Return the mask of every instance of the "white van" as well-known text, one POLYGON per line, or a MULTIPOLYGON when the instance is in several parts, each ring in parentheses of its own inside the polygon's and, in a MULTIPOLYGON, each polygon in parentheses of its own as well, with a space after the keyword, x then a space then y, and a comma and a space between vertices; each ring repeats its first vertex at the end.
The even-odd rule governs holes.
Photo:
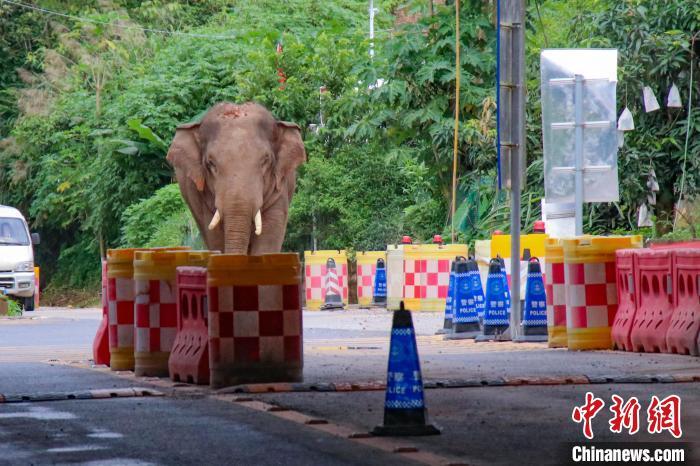
POLYGON ((35 282, 34 267, 33 244, 39 244, 39 235, 35 233, 30 235, 26 221, 22 214, 15 208, 0 205, 0 293, 13 296, 22 302, 25 311, 34 311, 35 282))

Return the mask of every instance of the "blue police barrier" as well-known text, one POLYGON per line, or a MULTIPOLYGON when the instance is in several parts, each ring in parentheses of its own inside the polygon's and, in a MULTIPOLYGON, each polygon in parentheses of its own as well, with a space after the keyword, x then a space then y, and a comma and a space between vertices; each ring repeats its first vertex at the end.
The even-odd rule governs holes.
POLYGON ((495 336, 503 334, 508 328, 510 318, 509 295, 507 287, 507 279, 500 259, 492 259, 489 266, 489 272, 487 280, 485 298, 486 302, 483 325, 483 332, 484 336, 495 336))
POLYGON ((384 259, 377 259, 373 290, 372 303, 373 306, 378 306, 385 307, 387 303, 387 291, 386 268, 384 259))
POLYGON ((471 286, 471 292, 475 300, 478 318, 481 325, 483 325, 483 321, 485 309, 485 298, 478 264, 473 260, 468 261, 468 276, 471 286))
POLYGON ((462 339, 475 338, 480 332, 479 320, 477 310, 477 303, 475 294, 472 289, 472 282, 469 275, 470 264, 475 264, 472 258, 468 261, 464 261, 457 263, 455 270, 455 299, 453 303, 454 314, 453 319, 452 332, 446 335, 444 339, 462 339))
POLYGON ((505 294, 506 300, 506 305, 508 309, 510 309, 511 303, 511 296, 507 276, 507 272, 506 268, 505 259, 499 256, 498 259, 501 266, 502 275, 504 283, 505 294))
POLYGON ((528 272, 526 284, 525 299, 522 322, 523 330, 523 335, 547 335, 547 324, 546 293, 540 263, 537 258, 531 258, 528 264, 528 272))
POLYGON ((372 431, 372 435, 383 436, 411 436, 440 434, 440 430, 435 426, 428 423, 428 417, 424 399, 424 389, 419 361, 414 328, 410 311, 404 309, 404 304, 402 300, 399 310, 394 312, 392 326, 389 354, 383 425, 375 427, 372 431))
POLYGON ((454 260, 451 262, 451 266, 448 287, 448 292, 446 298, 445 310, 444 315, 443 328, 438 330, 435 334, 445 334, 452 330, 454 311, 455 289, 455 272, 456 264, 461 260, 465 260, 464 256, 456 256, 454 260))

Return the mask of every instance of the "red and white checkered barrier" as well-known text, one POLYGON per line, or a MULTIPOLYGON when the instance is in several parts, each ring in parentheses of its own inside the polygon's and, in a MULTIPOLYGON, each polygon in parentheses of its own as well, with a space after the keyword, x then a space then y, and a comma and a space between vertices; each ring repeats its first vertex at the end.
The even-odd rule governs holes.
POLYGON ((403 297, 406 299, 424 299, 426 295, 425 274, 427 268, 426 259, 404 259, 404 276, 403 297))
POLYGON ((425 299, 439 299, 446 300, 449 285, 450 263, 450 259, 447 258, 443 259, 428 259, 425 263, 425 299))
POLYGON ((567 329, 582 329, 611 327, 617 310, 617 304, 616 271, 614 262, 599 262, 601 263, 565 264, 566 302, 566 312, 567 329))
POLYGON ((327 271, 327 267, 326 262, 329 257, 335 260, 339 286, 342 292, 340 296, 342 297, 343 303, 348 304, 348 298, 349 294, 348 285, 348 273, 347 260, 344 251, 316 251, 314 252, 306 251, 304 256, 305 260, 304 275, 305 273, 305 285, 306 307, 311 310, 319 310, 325 302, 326 296, 326 290, 325 283, 327 271))
POLYGON ((374 279, 376 272, 376 262, 371 264, 367 263, 363 264, 357 263, 357 290, 358 304, 362 306, 369 306, 371 303, 373 295, 373 289, 374 279))
POLYGON ((173 345, 177 331, 177 305, 175 284, 168 280, 136 280, 135 317, 135 352, 136 358, 135 371, 137 375, 163 376, 168 374, 167 367, 167 358, 173 345), (161 363, 164 358, 165 364, 161 363))
POLYGON ((299 285, 272 285, 232 286, 212 286, 208 288, 209 306, 209 338, 211 381, 212 388, 243 383, 300 379, 302 363, 302 317, 299 285))
POLYGON ((135 292, 133 278, 108 278, 108 309, 110 360, 110 365, 113 370, 133 370, 134 330, 134 302, 135 292))
POLYGON ((545 284, 547 308, 547 325, 549 329, 550 341, 550 346, 566 346, 565 336, 566 328, 566 291, 564 262, 546 262, 545 267, 545 284), (559 337, 565 341, 551 341, 556 339, 559 337))

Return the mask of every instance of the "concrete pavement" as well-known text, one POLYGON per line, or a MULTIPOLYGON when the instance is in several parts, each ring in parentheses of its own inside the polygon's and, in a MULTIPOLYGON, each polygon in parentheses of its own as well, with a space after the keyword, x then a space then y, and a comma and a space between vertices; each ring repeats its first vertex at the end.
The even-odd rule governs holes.
MULTIPOLYGON (((348 438, 347 432, 365 432, 382 421, 383 392, 284 393, 238 396, 216 394, 204 387, 197 388, 90 368, 91 342, 101 317, 100 310, 43 309, 21 319, 0 319, 0 392, 9 395, 150 386, 162 391, 166 397, 151 397, 0 404, 0 464, 280 464, 393 464, 420 460, 431 465, 461 460, 473 464, 562 464, 565 442, 582 441, 581 427, 571 420, 572 407, 582 404, 586 390, 610 403, 610 395, 637 396, 645 409, 652 395, 680 394, 683 401, 682 419, 685 440, 697 439, 700 432, 698 383, 648 384, 619 384, 432 389, 425 392, 431 418, 445 429, 441 436, 409 440, 410 447, 376 443, 376 439, 348 438), (327 420, 338 429, 306 425, 304 415, 327 420)), ((534 376, 675 374, 700 374, 700 358, 673 355, 555 350, 536 343, 475 343, 471 341, 444 341, 433 333, 442 325, 442 315, 417 312, 414 316, 424 380, 534 376)), ((362 382, 385 381, 391 314, 384 311, 354 311, 350 312, 305 312, 304 317, 305 381, 310 382, 362 382)), ((595 420, 596 441, 670 441, 668 434, 651 436, 641 433, 631 438, 609 433, 607 424, 610 414, 607 407, 595 420)))

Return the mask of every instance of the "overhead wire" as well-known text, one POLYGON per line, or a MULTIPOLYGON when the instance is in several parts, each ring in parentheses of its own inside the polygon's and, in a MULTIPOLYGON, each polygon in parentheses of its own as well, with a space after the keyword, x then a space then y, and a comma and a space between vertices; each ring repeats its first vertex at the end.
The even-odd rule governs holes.
POLYGON ((51 10, 11 0, 0 0, 0 3, 12 5, 31 10, 37 11, 42 13, 66 18, 82 22, 105 25, 122 29, 138 30, 146 32, 168 35, 193 37, 196 38, 220 40, 229 40, 238 37, 234 35, 217 35, 190 33, 186 32, 165 30, 111 22, 97 20, 95 19, 72 15, 51 10))

